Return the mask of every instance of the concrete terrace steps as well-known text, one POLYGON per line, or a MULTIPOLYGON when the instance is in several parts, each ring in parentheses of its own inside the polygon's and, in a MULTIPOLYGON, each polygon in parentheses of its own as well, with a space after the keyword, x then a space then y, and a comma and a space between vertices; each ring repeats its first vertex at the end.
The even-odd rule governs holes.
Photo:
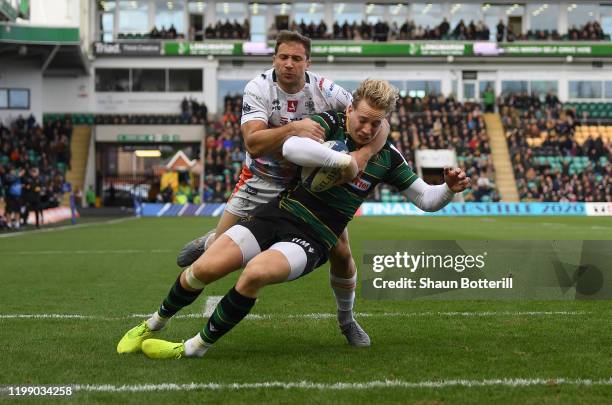
MULTIPOLYGON (((66 173, 66 181, 71 183, 73 190, 78 187, 83 193, 84 182, 89 149, 90 140, 92 132, 92 127, 85 125, 74 125, 71 141, 71 168, 66 173)), ((69 195, 65 194, 62 200, 62 205, 69 206, 69 195)))
POLYGON ((519 202, 519 197, 509 152, 500 115, 495 113, 486 113, 484 117, 491 148, 491 153, 496 174, 495 181, 501 197, 501 200, 505 202, 519 202))

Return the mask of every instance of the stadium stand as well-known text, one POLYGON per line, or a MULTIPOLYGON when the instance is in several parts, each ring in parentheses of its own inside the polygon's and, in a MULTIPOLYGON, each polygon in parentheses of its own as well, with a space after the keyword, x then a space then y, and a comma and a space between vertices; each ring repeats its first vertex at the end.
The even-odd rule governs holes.
POLYGON ((59 206, 64 192, 65 175, 70 166, 71 160, 70 140, 72 135, 72 122, 68 119, 48 121, 41 127, 31 115, 28 119, 20 117, 6 126, 0 122, 0 197, 4 198, 6 205, 5 217, 0 222, 8 227, 17 228, 21 225, 25 224, 30 210, 52 208, 59 206), (40 190, 35 190, 37 184, 40 190))
MULTIPOLYGON (((192 99, 184 98, 181 104, 181 114, 96 114, 73 114, 72 118, 74 125, 175 125, 195 125, 206 124, 208 121, 208 109, 205 103, 192 99)), ((45 119, 55 119, 62 115, 49 114, 45 114, 45 119)))
POLYGON ((210 24, 205 28, 204 35, 205 39, 225 39, 248 40, 250 37, 250 23, 246 18, 242 24, 241 24, 234 20, 233 23, 228 20, 223 21, 219 20, 214 25, 210 24))
MULTIPOLYGON (((500 197, 495 185, 495 173, 490 155, 491 151, 482 112, 478 103, 461 103, 450 97, 432 95, 423 97, 422 99, 408 96, 400 98, 397 111, 392 114, 391 122, 392 130, 391 137, 395 145, 407 159, 410 166, 414 167, 414 150, 419 149, 455 149, 460 165, 473 180, 474 186, 464 196, 465 201, 499 201, 500 197)), ((385 188, 375 191, 374 200, 388 201, 401 200, 400 196, 385 188)))
MULTIPOLYGON (((303 20, 298 23, 294 20, 288 27, 280 23, 273 23, 269 30, 268 38, 273 39, 280 30, 288 28, 299 32, 314 40, 360 40, 364 41, 423 40, 447 40, 490 41, 490 28, 482 21, 471 21, 467 23, 462 20, 453 28, 445 17, 441 23, 434 27, 418 25, 412 20, 408 19, 402 24, 382 22, 372 23, 364 21, 351 23, 335 21, 330 32, 324 21, 306 24, 303 20)), ((532 41, 610 41, 610 35, 604 33, 600 24, 596 21, 589 22, 579 27, 574 26, 565 34, 560 34, 557 30, 537 29, 521 33, 514 32, 512 27, 500 21, 495 28, 496 32, 495 38, 497 42, 532 41)), ((223 38, 219 36, 212 36, 209 38, 223 38)), ((237 39, 241 37, 231 37, 237 39)))
MULTIPOLYGON (((294 20, 288 28, 299 32, 315 40, 327 39, 338 40, 388 41, 397 40, 489 40, 489 28, 481 21, 476 23, 472 21, 467 25, 461 20, 451 32, 449 22, 445 18, 439 25, 434 28, 418 26, 411 20, 406 20, 401 26, 394 22, 390 24, 386 22, 369 23, 365 21, 351 23, 335 21, 330 33, 324 20, 316 24, 312 23, 306 24, 302 20, 299 24, 294 20)), ((268 38, 273 39, 278 31, 287 27, 277 24, 273 24, 268 33, 268 38)))
MULTIPOLYGON (((500 197, 495 185, 495 173, 490 156, 491 151, 480 106, 476 103, 460 103, 451 97, 437 96, 427 96, 422 99, 406 96, 400 98, 397 110, 391 115, 391 130, 390 139, 406 158, 410 166, 414 167, 415 149, 441 149, 452 148, 456 150, 460 166, 472 177, 475 186, 463 196, 468 201, 499 201, 500 197)), ((214 120, 207 126, 206 157, 205 201, 214 202, 224 202, 231 194, 239 176, 244 156, 244 148, 240 133, 241 95, 227 95, 224 100, 224 113, 218 120, 214 120)), ((385 186, 375 190, 371 197, 372 200, 386 202, 403 201, 403 196, 394 192, 390 187, 385 186)))
POLYGON ((536 97, 521 94, 502 97, 498 102, 512 158, 521 200, 526 201, 594 202, 599 201, 612 201, 612 168, 610 164, 612 157, 612 127, 601 125, 579 125, 573 105, 551 104, 543 103, 536 97))
POLYGON ((507 42, 522 41, 545 41, 549 40, 560 41, 610 41, 610 36, 604 33, 600 24, 596 21, 589 22, 579 27, 572 26, 566 34, 561 34, 556 30, 539 29, 533 30, 529 30, 525 33, 515 33, 510 26, 505 25, 501 20, 497 26, 497 33, 496 38, 498 42, 507 41, 507 42))
POLYGON ((178 33, 173 24, 167 29, 163 26, 159 29, 155 26, 147 33, 117 33, 118 40, 133 41, 151 40, 158 39, 172 40, 173 39, 184 39, 184 33, 178 33))
POLYGON ((240 129, 240 120, 242 99, 240 95, 227 95, 224 99, 224 109, 223 114, 220 118, 209 123, 207 127, 205 167, 205 179, 204 202, 225 202, 230 197, 234 187, 238 181, 245 155, 240 129))

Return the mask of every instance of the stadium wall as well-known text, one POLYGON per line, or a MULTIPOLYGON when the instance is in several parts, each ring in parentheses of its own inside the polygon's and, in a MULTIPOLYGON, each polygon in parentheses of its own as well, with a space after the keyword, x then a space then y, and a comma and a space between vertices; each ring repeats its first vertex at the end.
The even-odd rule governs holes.
MULTIPOLYGON (((43 111, 53 113, 70 112, 158 114, 179 114, 181 99, 191 97, 205 102, 210 113, 220 112, 224 96, 229 93, 241 93, 246 83, 271 67, 271 58, 256 58, 240 61, 202 56, 166 57, 143 57, 106 56, 95 59, 90 77, 66 78, 44 77, 43 111), (203 90, 199 92, 96 92, 95 87, 95 72, 96 68, 179 68, 197 68, 203 71, 203 90), (61 98, 52 96, 62 94, 61 98)), ((416 60, 399 62, 386 60, 376 63, 372 60, 352 60, 345 58, 336 58, 332 62, 325 60, 314 60, 311 70, 346 87, 351 86, 368 77, 390 80, 402 90, 402 83, 411 81, 417 83, 432 81, 439 82, 439 90, 443 94, 455 93, 459 100, 463 100, 463 71, 477 71, 477 79, 470 82, 492 81, 495 85, 497 94, 501 94, 503 81, 557 81, 557 95, 563 101, 569 101, 569 80, 610 80, 608 70, 595 67, 591 64, 567 62, 564 58, 560 58, 558 63, 551 64, 516 62, 484 64, 460 59, 448 62, 416 60)), ((586 98, 579 101, 594 101, 586 98)))
POLYGON ((81 13, 79 9, 88 8, 88 1, 76 0, 30 0, 30 17, 28 21, 33 25, 59 26, 66 27, 80 27, 81 13))
MULTIPOLYGON (((199 101, 204 101, 211 112, 216 111, 217 77, 217 71, 219 64, 217 60, 209 60, 205 57, 183 58, 100 58, 95 61, 94 68, 155 69, 186 68, 203 69, 203 92, 95 92, 93 103, 94 113, 114 113, 125 114, 129 113, 150 114, 180 114, 180 103, 185 97, 194 98, 199 101)), ((95 91, 95 79, 91 86, 95 91)))
POLYGON ((60 77, 44 77, 43 84, 42 104, 44 113, 64 113, 68 112, 75 113, 90 113, 96 110, 94 104, 95 97, 94 90, 94 78, 92 74, 91 76, 73 77, 68 78, 60 77))
POLYGON ((6 123, 20 116, 28 117, 32 113, 38 122, 42 122, 42 102, 43 82, 41 70, 36 64, 16 63, 11 62, 10 64, 0 64, 0 88, 19 89, 25 89, 29 90, 29 108, 23 109, 0 109, 0 120, 6 123))

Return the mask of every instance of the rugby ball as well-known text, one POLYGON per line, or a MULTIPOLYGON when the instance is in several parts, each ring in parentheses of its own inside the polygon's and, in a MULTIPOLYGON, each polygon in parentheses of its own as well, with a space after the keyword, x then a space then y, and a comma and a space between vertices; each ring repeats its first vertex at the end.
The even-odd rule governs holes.
MULTIPOLYGON (((339 168, 321 167, 302 167, 301 172, 301 181, 304 187, 314 192, 319 192, 327 190, 334 186, 336 182, 340 179, 343 170, 339 168)), ((322 144, 338 152, 349 153, 346 143, 342 141, 328 141, 322 144)))

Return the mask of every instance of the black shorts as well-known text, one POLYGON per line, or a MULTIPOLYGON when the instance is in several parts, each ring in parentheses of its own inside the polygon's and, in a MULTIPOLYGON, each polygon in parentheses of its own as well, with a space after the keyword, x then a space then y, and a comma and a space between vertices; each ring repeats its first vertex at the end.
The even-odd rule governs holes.
POLYGON ((277 207, 277 201, 273 201, 258 208, 251 216, 243 218, 232 228, 225 233, 241 247, 245 263, 261 251, 272 249, 281 251, 287 258, 291 266, 291 274, 287 280, 292 280, 305 275, 324 264, 327 260, 329 251, 318 239, 305 229, 306 225, 301 223, 289 213, 277 207), (259 247, 250 246, 249 238, 244 235, 246 229, 254 238, 259 247))
POLYGON ((6 196, 6 212, 9 213, 19 213, 21 210, 21 199, 19 198, 14 197, 10 196, 6 196))

